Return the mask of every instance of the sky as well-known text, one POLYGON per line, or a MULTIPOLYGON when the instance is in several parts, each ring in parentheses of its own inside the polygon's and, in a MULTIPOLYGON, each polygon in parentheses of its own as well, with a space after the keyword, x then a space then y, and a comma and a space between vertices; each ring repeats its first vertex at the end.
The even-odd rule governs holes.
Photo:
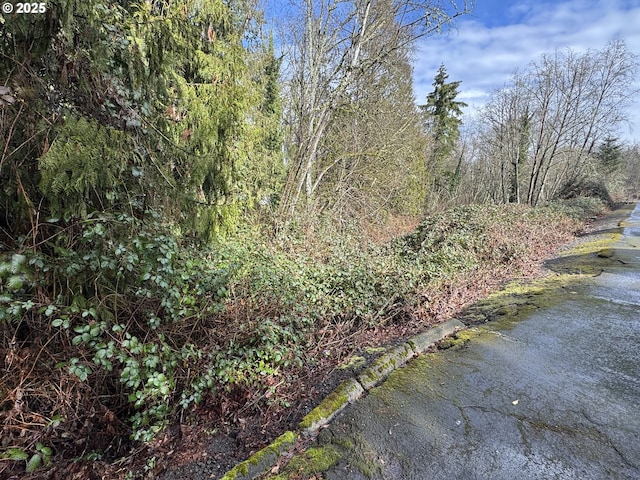
MULTIPOLYGON (((640 0, 475 0, 471 14, 463 16, 457 20, 455 29, 441 36, 428 38, 421 41, 415 54, 414 67, 414 88, 418 104, 424 104, 427 94, 433 90, 432 82, 440 65, 444 64, 449 75, 448 81, 461 81, 458 99, 470 105, 464 111, 466 118, 472 118, 474 111, 483 105, 492 91, 503 87, 517 69, 522 70, 545 53, 552 53, 557 49, 569 48, 577 52, 604 48, 610 40, 622 38, 631 52, 640 56, 640 0)), ((620 132, 620 138, 625 141, 640 142, 640 95, 630 111, 633 125, 624 127, 620 132)), ((635 87, 640 89, 640 71, 635 87)))

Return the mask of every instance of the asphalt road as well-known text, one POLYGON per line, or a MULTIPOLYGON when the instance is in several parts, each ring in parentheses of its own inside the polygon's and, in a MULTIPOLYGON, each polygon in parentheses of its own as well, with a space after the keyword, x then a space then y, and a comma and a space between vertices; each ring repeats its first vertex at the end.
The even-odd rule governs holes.
POLYGON ((565 258, 558 271, 571 264, 595 263, 602 272, 595 276, 569 275, 552 286, 533 293, 531 303, 502 306, 501 319, 469 330, 468 344, 421 357, 391 375, 388 381, 345 410, 317 439, 318 450, 329 448, 334 454, 331 467, 321 474, 326 479, 582 479, 640 479, 640 204, 620 231, 624 234, 613 248, 597 252, 582 252, 565 258))

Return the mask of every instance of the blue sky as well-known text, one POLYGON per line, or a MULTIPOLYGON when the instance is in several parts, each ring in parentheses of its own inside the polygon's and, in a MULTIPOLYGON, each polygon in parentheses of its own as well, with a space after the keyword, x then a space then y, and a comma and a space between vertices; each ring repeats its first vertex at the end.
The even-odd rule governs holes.
MULTIPOLYGON (((461 81, 459 99, 469 104, 465 113, 469 119, 474 110, 483 105, 491 91, 503 87, 516 69, 525 69, 530 62, 537 59, 544 53, 550 53, 557 49, 571 48, 576 51, 604 48, 611 39, 622 38, 633 53, 640 55, 640 0, 475 0, 472 13, 459 19, 454 30, 442 36, 425 39, 417 47, 414 64, 414 87, 418 103, 424 103, 426 96, 432 89, 432 83, 440 64, 444 64, 449 74, 449 81, 461 81)), ((620 132, 620 136, 626 140, 640 142, 640 97, 633 108, 632 120, 634 124, 620 132)), ((640 78, 635 86, 640 89, 640 78)))

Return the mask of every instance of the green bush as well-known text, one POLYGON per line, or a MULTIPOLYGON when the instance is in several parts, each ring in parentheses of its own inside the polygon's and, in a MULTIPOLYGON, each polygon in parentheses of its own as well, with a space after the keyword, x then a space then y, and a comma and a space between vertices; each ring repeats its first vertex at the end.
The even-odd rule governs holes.
POLYGON ((158 431, 169 413, 171 400, 177 388, 188 389, 178 371, 179 365, 189 359, 192 349, 173 338, 168 338, 165 330, 172 324, 194 322, 223 311, 229 272, 191 249, 179 246, 175 238, 157 223, 151 222, 145 224, 125 215, 89 215, 86 220, 66 226, 37 254, 27 250, 1 262, 0 271, 4 272, 0 302, 0 321, 24 324, 27 332, 57 331, 61 338, 56 347, 63 349, 67 358, 56 365, 84 382, 94 382, 98 371, 114 373, 124 389, 123 393, 136 411, 132 416, 133 438, 151 439, 150 433, 158 431))
POLYGON ((603 214, 610 206, 609 202, 599 198, 580 196, 563 200, 556 200, 533 211, 540 214, 551 213, 550 217, 559 216, 563 215, 579 221, 603 214))

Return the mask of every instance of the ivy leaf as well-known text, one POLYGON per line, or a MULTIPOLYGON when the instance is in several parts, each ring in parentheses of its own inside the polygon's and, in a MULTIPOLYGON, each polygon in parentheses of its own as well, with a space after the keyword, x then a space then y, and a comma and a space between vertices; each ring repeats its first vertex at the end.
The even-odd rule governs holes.
POLYGON ((21 266, 25 264, 26 260, 26 256, 22 254, 13 254, 11 260, 12 272, 17 274, 19 270, 21 266))
POLYGON ((63 325, 64 324, 64 320, 60 318, 57 318, 52 321, 52 326, 55 327, 59 327, 63 325))

